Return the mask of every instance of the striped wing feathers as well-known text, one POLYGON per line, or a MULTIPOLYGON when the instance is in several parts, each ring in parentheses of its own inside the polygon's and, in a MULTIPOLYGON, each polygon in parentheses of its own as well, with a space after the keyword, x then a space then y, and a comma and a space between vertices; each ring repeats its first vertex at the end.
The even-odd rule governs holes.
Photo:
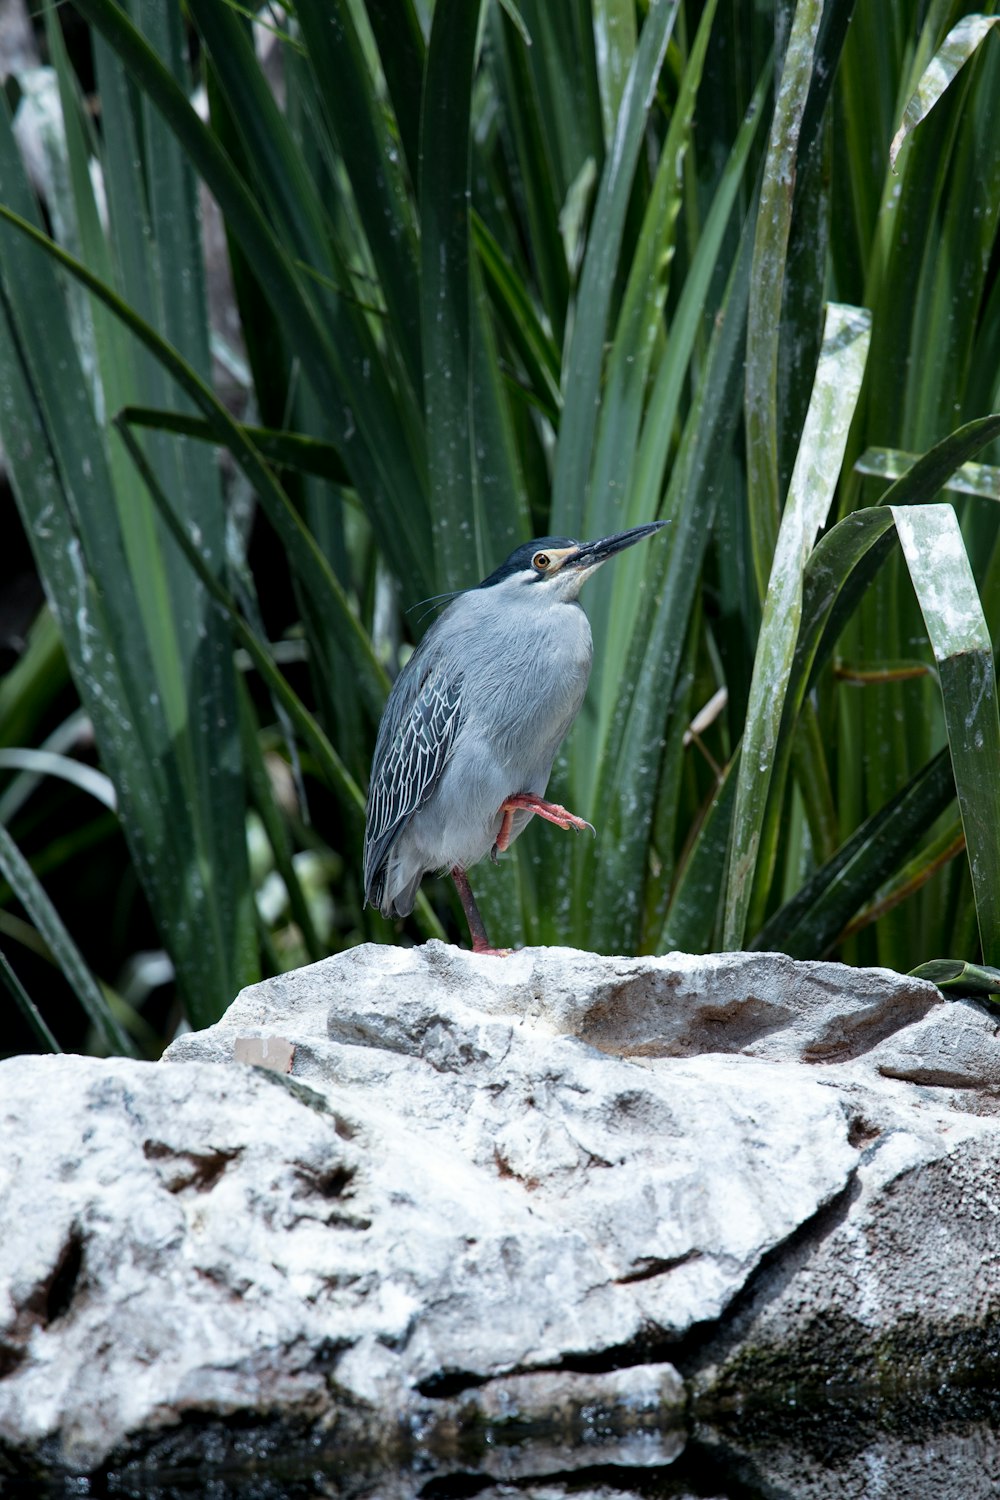
POLYGON ((430 798, 452 750, 461 714, 461 677, 448 678, 439 665, 429 667, 407 707, 404 678, 399 678, 382 722, 377 742, 367 806, 364 858, 365 899, 378 904, 372 891, 384 868, 393 844, 415 812, 430 798), (392 700, 400 691, 402 701, 397 705, 392 700))

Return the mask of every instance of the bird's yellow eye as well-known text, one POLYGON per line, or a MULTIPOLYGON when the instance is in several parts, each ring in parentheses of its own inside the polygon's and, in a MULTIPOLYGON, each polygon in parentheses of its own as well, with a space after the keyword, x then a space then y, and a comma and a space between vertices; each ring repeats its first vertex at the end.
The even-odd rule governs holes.
POLYGON ((551 560, 548 554, 544 552, 540 552, 535 554, 532 560, 533 567, 540 572, 546 571, 550 567, 551 560))

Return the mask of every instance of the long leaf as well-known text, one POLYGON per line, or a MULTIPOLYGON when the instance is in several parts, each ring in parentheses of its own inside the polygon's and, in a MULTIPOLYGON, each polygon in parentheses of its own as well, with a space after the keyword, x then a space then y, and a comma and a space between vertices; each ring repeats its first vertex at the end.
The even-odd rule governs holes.
POLYGON ((11 995, 27 1023, 43 1047, 50 1052, 59 1053, 61 1049, 54 1035, 25 989, 5 954, 0 949, 0 977, 11 995))
POLYGON ((357 819, 362 815, 365 799, 317 721, 306 709, 275 665, 268 650, 242 618, 234 598, 216 576, 184 523, 174 510, 138 442, 129 431, 122 417, 115 419, 122 439, 162 518, 189 565, 224 613, 239 643, 248 653, 273 694, 282 704, 298 730, 310 745, 330 785, 338 791, 345 806, 353 810, 357 819))
MULTIPOLYGON (((963 463, 940 487, 950 493, 971 495, 1000 502, 1000 466, 984 464, 963 463)), ((907 475, 919 459, 919 455, 899 450, 869 447, 856 462, 854 467, 858 473, 894 481, 907 475)))
MULTIPOLYGON (((327 781, 338 793, 345 808, 352 816, 353 835, 360 846, 365 798, 322 729, 276 666, 269 651, 242 617, 235 600, 211 572, 197 545, 173 510, 136 440, 120 416, 118 425, 122 438, 138 471, 141 475, 159 512, 192 569, 223 611, 238 642, 246 650, 276 701, 280 703, 291 721, 312 750, 327 781)), ((423 895, 418 898, 418 910, 428 936, 442 938, 445 934, 423 895)))
POLYGON ((473 68, 480 4, 464 0, 440 0, 435 6, 424 82, 421 130, 421 322, 425 378, 428 457, 434 518, 437 586, 446 589, 469 585, 479 570, 473 549, 475 540, 468 514, 468 502, 475 483, 474 433, 469 430, 472 356, 469 193, 469 127, 473 68))
POLYGON ((0 870, 48 946, 55 961, 109 1050, 131 1056, 136 1052, 134 1045, 113 1014, 101 989, 58 913, 23 855, 6 829, 0 825, 0 870))
MULTIPOLYGON (((684 643, 716 506, 721 496, 719 457, 731 444, 738 417, 738 393, 743 374, 743 345, 752 249, 752 222, 748 217, 714 331, 698 389, 690 411, 661 512, 671 525, 651 542, 647 597, 654 602, 646 629, 635 637, 621 681, 618 707, 603 743, 593 805, 600 826, 597 847, 578 845, 572 873, 575 899, 587 912, 588 941, 599 951, 617 951, 635 944, 647 870, 647 839, 653 816, 664 705, 672 701, 684 653, 684 643)), ((562 877, 553 871, 552 882, 557 888, 562 877)))
POLYGON ((822 0, 797 0, 782 68, 761 189, 748 316, 745 409, 750 528, 755 572, 761 598, 767 589, 780 515, 777 394, 781 310, 800 132, 812 75, 813 57, 823 12, 822 0))
POLYGON ((802 607, 803 573, 818 530, 825 524, 840 470, 849 429, 862 380, 870 335, 870 319, 861 310, 831 306, 811 402, 776 546, 755 663, 736 795, 723 941, 725 948, 740 948, 745 933, 788 682, 792 670, 802 607))
POLYGON ((1000 996, 1000 969, 959 960, 931 960, 919 965, 911 971, 913 976, 930 981, 947 993, 976 996, 994 999, 1000 996))
POLYGON ((896 528, 937 663, 954 777, 969 856, 984 963, 991 964, 1000 959, 1000 722, 992 644, 955 511, 948 504, 919 507, 892 506, 896 528))
POLYGON ((854 834, 755 935, 749 946, 756 951, 776 950, 801 958, 825 956, 848 922, 915 847, 954 796, 954 783, 947 754, 943 750, 873 816, 866 820, 854 834))
POLYGON ((90 766, 66 756, 48 750, 28 748, 0 748, 0 770, 17 769, 31 772, 35 777, 54 776, 71 784, 95 798, 111 811, 115 811, 117 803, 113 785, 108 777, 90 766))
POLYGON ((366 7, 368 20, 374 35, 412 181, 417 182, 419 174, 419 138, 425 47, 415 0, 370 0, 366 7))
POLYGON ((389 121, 366 65, 362 44, 348 0, 298 0, 296 13, 308 51, 328 125, 342 154, 395 335, 399 340, 408 374, 418 400, 422 390, 417 231, 389 121))
POLYGON ((578 536, 589 482, 606 328, 633 176, 658 76, 678 8, 678 0, 659 0, 649 9, 622 98, 615 135, 610 148, 595 207, 577 302, 578 310, 565 363, 564 406, 553 486, 552 525, 557 532, 578 536))
POLYGON ((881 496, 878 508, 854 511, 821 537, 806 569, 802 625, 796 663, 798 701, 814 683, 818 674, 895 541, 890 506, 924 504, 932 501, 956 470, 1000 434, 1000 413, 968 422, 929 449, 881 496))
POLYGON ((560 363, 558 352, 542 324, 525 286, 513 273, 499 245, 482 219, 474 213, 472 222, 475 245, 485 280, 506 331, 525 367, 535 400, 554 426, 558 425, 561 397, 558 384, 560 363))
POLYGON ((205 415, 223 445, 233 453, 256 490, 285 546, 295 557, 301 575, 323 606, 337 610, 345 644, 350 650, 358 672, 357 685, 377 714, 381 710, 387 678, 337 579, 310 534, 245 433, 187 362, 107 286, 27 221, 0 203, 0 218, 41 247, 94 294, 142 341, 154 354, 205 415))
POLYGON ((488 15, 507 102, 507 127, 513 140, 519 169, 515 190, 518 196, 543 305, 557 341, 562 342, 569 289, 569 272, 559 226, 558 208, 563 198, 554 180, 556 171, 546 129, 550 122, 538 98, 531 71, 536 49, 530 48, 501 6, 490 6, 488 15))
MULTIPOLYGON (((328 443, 304 433, 285 431, 239 423, 244 438, 274 468, 289 468, 343 485, 348 482, 348 476, 336 448, 328 443)), ((219 443, 219 430, 204 418, 177 411, 137 406, 124 406, 122 413, 128 425, 176 434, 214 445, 219 443)))
MULTIPOLYGON (((417 588, 431 586, 430 573, 421 569, 429 555, 423 457, 412 453, 409 440, 399 432, 398 410, 380 375, 381 363, 360 333, 354 312, 337 301, 342 327, 316 311, 314 281, 297 270, 294 255, 283 245, 242 178, 193 109, 182 89, 114 0, 79 0, 78 10, 106 37, 136 82, 161 113, 220 206, 285 325, 287 335, 335 426, 337 443, 363 501, 370 503, 400 577, 413 580, 417 588)), ((245 62, 242 78, 253 94, 237 101, 245 125, 254 127, 254 140, 267 149, 263 159, 271 166, 271 184, 278 192, 288 152, 279 149, 277 126, 269 138, 263 122, 274 124, 271 101, 245 62)), ((213 25, 223 60, 230 44, 244 60, 246 43, 232 14, 226 22, 223 7, 204 6, 202 16, 213 25)))
MULTIPOLYGON (((60 626, 77 685, 88 707, 105 768, 115 781, 127 837, 158 923, 172 945, 180 985, 194 1013, 207 1022, 215 1017, 244 979, 255 975, 242 921, 250 891, 239 849, 243 849, 239 765, 226 730, 225 694, 226 656, 211 658, 216 622, 197 632, 207 602, 183 579, 174 597, 184 625, 175 627, 169 602, 158 619, 136 586, 130 562, 144 550, 150 554, 148 516, 135 516, 120 492, 64 311, 63 297, 49 258, 3 225, 4 337, 0 343, 3 428, 20 508, 60 626), (180 707, 185 673, 197 688, 200 661, 221 679, 201 696, 204 704, 214 697, 217 716, 209 712, 212 765, 204 741, 205 707, 190 721, 180 707), (178 820, 171 809, 189 807, 191 816, 178 820), (214 775, 217 790, 215 803, 206 795, 214 775), (232 854, 234 824, 240 843, 232 854)), ((29 215, 33 208, 5 118, 0 124, 0 191, 29 215)), ((169 564, 156 554, 149 593, 170 601, 169 564)), ((28 237, 43 238, 22 218, 28 237)))
MULTIPOLYGON (((582 531, 586 536, 601 536, 653 517, 658 511, 663 476, 657 476, 655 502, 641 486, 633 483, 633 471, 638 461, 639 432, 644 420, 665 421, 664 434, 672 432, 672 414, 647 415, 645 397, 656 351, 680 372, 691 352, 682 323, 671 330, 668 347, 663 348, 663 318, 675 245, 676 222, 681 204, 684 166, 689 146, 697 94, 716 11, 715 0, 710 0, 702 15, 666 135, 631 264, 625 292, 610 347, 582 531)), ((613 573, 594 588, 589 609, 595 638, 606 643, 597 660, 591 692, 598 698, 598 734, 604 736, 616 699, 617 664, 626 657, 641 599, 640 580, 647 561, 639 554, 622 557, 613 573)))
POLYGON ((1000 19, 983 15, 967 15, 953 27, 920 80, 903 113, 903 118, 890 146, 890 166, 894 172, 899 152, 905 140, 936 104, 962 67, 968 62, 990 31, 1000 24, 1000 19))
POLYGON ((643 414, 644 396, 657 342, 662 338, 663 317, 674 250, 676 220, 680 210, 684 168, 699 85, 716 9, 716 0, 710 0, 704 10, 663 145, 629 271, 625 293, 608 355, 582 532, 590 537, 605 535, 632 518, 628 482, 643 414))
POLYGON ((668 912, 655 948, 655 952, 662 953, 678 950, 695 953, 709 951, 717 927, 724 889, 731 823, 736 794, 738 761, 734 759, 727 768, 722 782, 717 788, 672 892, 668 912))

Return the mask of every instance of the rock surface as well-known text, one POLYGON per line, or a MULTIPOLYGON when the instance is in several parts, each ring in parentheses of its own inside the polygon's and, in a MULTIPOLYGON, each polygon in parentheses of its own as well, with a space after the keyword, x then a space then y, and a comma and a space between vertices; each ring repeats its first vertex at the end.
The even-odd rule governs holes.
POLYGON ((1 1192, 8 1209, 0 1250, 0 1471, 55 1467, 81 1472, 143 1458, 169 1463, 249 1434, 397 1456, 418 1447, 445 1465, 458 1453, 497 1479, 524 1477, 518 1434, 582 1447, 577 1463, 667 1463, 684 1443, 678 1434, 689 1395, 699 1421, 837 1379, 864 1391, 998 1373, 1000 1053, 993 1016, 914 979, 768 955, 620 960, 559 949, 525 950, 500 963, 432 942, 417 950, 366 946, 244 991, 217 1027, 178 1039, 162 1065, 74 1058, 19 1058, 0 1065, 1 1192), (286 1056, 293 1046, 291 1076, 233 1061, 236 1055, 286 1056))

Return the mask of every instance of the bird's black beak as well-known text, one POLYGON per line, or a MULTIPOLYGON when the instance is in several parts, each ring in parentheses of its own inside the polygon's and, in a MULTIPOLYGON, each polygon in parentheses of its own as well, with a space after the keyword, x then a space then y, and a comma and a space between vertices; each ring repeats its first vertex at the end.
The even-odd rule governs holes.
POLYGON ((588 573, 619 552, 657 531, 667 524, 664 520, 637 526, 595 541, 581 544, 566 560, 565 567, 588 573))

